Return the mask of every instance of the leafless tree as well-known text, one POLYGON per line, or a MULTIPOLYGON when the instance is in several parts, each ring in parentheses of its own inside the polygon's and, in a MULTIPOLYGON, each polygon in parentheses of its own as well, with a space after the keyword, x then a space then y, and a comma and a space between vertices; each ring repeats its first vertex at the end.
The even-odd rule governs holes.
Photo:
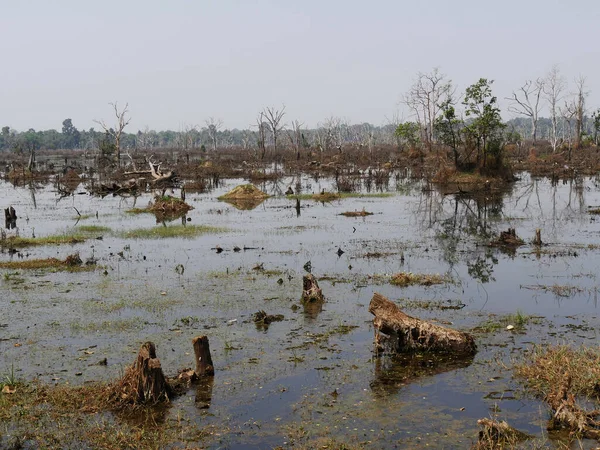
POLYGON ((297 120, 291 121, 291 130, 288 130, 287 133, 289 139, 292 146, 296 152, 297 158, 299 161, 301 155, 300 150, 302 146, 303 137, 302 132, 302 128, 304 124, 297 120))
POLYGON ((585 102, 586 98, 589 94, 586 90, 586 77, 579 75, 575 80, 576 91, 574 95, 574 100, 575 132, 574 149, 581 149, 581 140, 583 134, 584 118, 586 110, 585 102))
POLYGON ((565 80, 560 74, 558 66, 554 65, 546 77, 544 82, 543 93, 544 97, 548 103, 551 122, 551 128, 550 141, 553 151, 556 152, 559 142, 558 127, 559 103, 562 98, 562 94, 565 88, 565 80))
POLYGON ((264 159, 266 152, 266 134, 268 130, 269 126, 265 119, 264 112, 260 111, 256 119, 256 124, 258 132, 258 136, 257 143, 261 156, 261 160, 264 159))
POLYGON ((516 93, 513 90, 512 97, 506 98, 511 102, 508 110, 511 112, 519 115, 523 115, 530 118, 532 126, 532 131, 531 135, 534 147, 536 143, 538 119, 540 108, 540 100, 544 87, 545 80, 541 78, 537 78, 535 81, 529 80, 522 85, 516 93))
POLYGON ((213 117, 208 118, 210 119, 205 120, 207 127, 207 131, 214 151, 216 151, 218 142, 217 141, 218 137, 218 133, 224 122, 220 119, 216 119, 213 117))
POLYGON ((564 106, 559 107, 559 113, 562 119, 563 123, 563 141, 566 141, 568 145, 568 160, 570 160, 572 155, 574 133, 573 132, 573 125, 576 121, 577 113, 577 104, 574 99, 569 101, 565 101, 564 106))
POLYGON ((271 133, 273 145, 273 150, 276 155, 277 151, 277 144, 280 133, 284 130, 285 125, 280 122, 285 114, 285 104, 281 109, 277 109, 273 107, 266 107, 262 113, 263 119, 267 122, 269 130, 271 133))
POLYGON ((125 108, 119 109, 117 101, 109 104, 113 107, 117 122, 114 128, 108 126, 104 120, 95 120, 94 122, 98 123, 105 131, 110 136, 115 140, 115 160, 117 167, 120 167, 121 148, 120 145, 122 134, 125 128, 130 123, 131 118, 127 116, 128 112, 128 103, 126 103, 125 108))
POLYGON ((427 144, 430 149, 434 141, 434 123, 439 113, 439 106, 442 102, 444 98, 453 93, 452 81, 446 79, 446 75, 441 73, 438 68, 434 68, 431 73, 423 73, 419 72, 415 81, 410 89, 404 96, 402 101, 412 112, 420 126, 423 142, 427 144))

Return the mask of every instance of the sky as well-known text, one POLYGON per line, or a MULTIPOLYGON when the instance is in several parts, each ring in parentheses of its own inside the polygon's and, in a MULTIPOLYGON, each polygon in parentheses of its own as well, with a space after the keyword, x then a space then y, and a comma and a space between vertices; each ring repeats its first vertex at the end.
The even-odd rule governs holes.
POLYGON ((202 127, 210 116, 223 121, 224 128, 247 128, 256 122, 257 114, 266 107, 285 108, 285 122, 298 120, 310 128, 334 115, 353 123, 367 122, 382 126, 397 113, 407 121, 411 117, 400 101, 419 72, 429 72, 436 67, 457 85, 459 93, 482 77, 494 80, 493 92, 499 99, 505 120, 513 116, 507 112, 507 97, 527 80, 545 76, 556 63, 573 93, 575 76, 586 76, 588 111, 600 108, 600 54, 597 35, 600 22, 600 0, 423 0, 419 1, 289 0, 104 0, 95 2, 78 0, 0 0, 0 51, 3 63, 0 70, 0 125, 20 130, 61 129, 63 119, 70 118, 78 129, 100 128, 93 120, 114 121, 111 102, 129 106, 131 121, 126 131, 135 132, 141 128, 181 130, 192 125, 202 127))

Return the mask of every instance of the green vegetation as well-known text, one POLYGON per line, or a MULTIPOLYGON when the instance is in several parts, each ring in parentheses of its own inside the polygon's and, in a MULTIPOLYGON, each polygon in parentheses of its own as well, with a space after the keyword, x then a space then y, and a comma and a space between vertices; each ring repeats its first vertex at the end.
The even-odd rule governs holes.
POLYGON ((505 316, 491 318, 473 329, 474 332, 478 332, 487 333, 497 331, 508 327, 515 330, 522 331, 528 323, 536 323, 541 318, 525 315, 522 311, 518 310, 513 314, 509 314, 505 316))
POLYGON ((76 230, 82 233, 87 233, 91 234, 100 233, 107 233, 111 232, 111 228, 110 227, 95 225, 81 225, 76 228, 76 230))
POLYGON ((120 237, 131 239, 153 239, 176 238, 186 238, 190 239, 205 234, 210 234, 219 233, 227 231, 227 229, 202 225, 176 225, 172 226, 159 226, 152 228, 140 228, 127 231, 120 233, 120 237))
POLYGON ((38 238, 29 238, 14 236, 0 240, 0 247, 6 247, 21 248, 33 246, 55 245, 68 244, 76 244, 84 242, 89 237, 85 234, 81 233, 73 233, 69 234, 54 235, 38 238))

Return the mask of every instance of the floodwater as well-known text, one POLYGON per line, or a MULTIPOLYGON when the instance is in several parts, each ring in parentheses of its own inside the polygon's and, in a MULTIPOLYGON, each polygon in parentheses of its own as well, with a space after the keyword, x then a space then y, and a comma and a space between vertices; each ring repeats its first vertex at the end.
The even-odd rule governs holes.
MULTIPOLYGON (((15 207, 20 237, 42 237, 92 225, 106 227, 81 244, 26 248, 22 258, 63 258, 78 251, 82 259, 97 258, 96 271, 78 273, 0 270, 0 371, 5 374, 13 365, 19 378, 72 384, 115 379, 132 363, 141 343, 153 340, 166 375, 175 375, 178 369, 193 366, 192 337, 207 334, 216 371, 214 380, 175 400, 166 418, 183 417, 198 428, 213 424, 219 432, 202 442, 212 448, 272 448, 327 435, 370 448, 399 447, 465 448, 477 440, 477 419, 490 416, 507 421, 513 426, 545 440, 546 406, 528 396, 511 376, 510 366, 534 343, 595 343, 599 326, 597 264, 600 248, 600 223, 587 209, 600 204, 600 186, 595 179, 580 179, 554 184, 525 175, 505 192, 488 192, 473 197, 463 193, 447 193, 397 175, 381 190, 361 188, 364 197, 343 198, 326 204, 302 199, 299 214, 294 201, 280 195, 290 185, 306 194, 332 188, 335 180, 304 175, 257 186, 273 196, 250 210, 240 210, 216 199, 244 180, 231 180, 206 194, 187 193, 187 202, 194 207, 184 224, 216 226, 222 230, 191 238, 141 239, 124 238, 121 233, 138 228, 181 226, 181 219, 159 224, 153 215, 126 213, 133 207, 144 207, 152 198, 151 192, 135 197, 91 197, 80 184, 71 196, 61 197, 52 185, 29 188, 0 183, 1 207, 15 207), (374 291, 382 293, 410 314, 467 331, 491 319, 518 312, 539 317, 520 331, 475 332, 479 351, 472 360, 437 362, 428 357, 401 359, 373 354, 373 328, 368 306, 374 291), (305 311, 299 301, 307 262, 327 297, 322 310, 305 311), (401 288, 389 285, 389 276, 400 271, 445 275, 452 281, 442 285, 401 288), (528 243, 512 252, 487 245, 500 231, 511 227, 528 243), (260 310, 285 316, 265 329, 255 326, 251 315, 260 310), (529 244, 540 227, 544 244, 540 250, 529 244), (374 214, 358 218, 343 217, 342 212, 364 210, 374 214), (107 366, 96 364, 107 357, 107 366)), ((20 259, 4 249, 0 260, 20 259)))

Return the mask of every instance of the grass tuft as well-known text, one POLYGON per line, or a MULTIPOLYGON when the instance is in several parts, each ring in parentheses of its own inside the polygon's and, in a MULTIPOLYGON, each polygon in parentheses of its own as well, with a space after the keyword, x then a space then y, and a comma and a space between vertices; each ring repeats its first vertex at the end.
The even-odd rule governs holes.
POLYGON ((221 228, 202 225, 177 225, 173 226, 159 226, 152 228, 140 228, 122 232, 120 237, 134 239, 153 239, 176 238, 186 238, 190 239, 202 235, 220 233, 227 231, 225 228, 221 228))

